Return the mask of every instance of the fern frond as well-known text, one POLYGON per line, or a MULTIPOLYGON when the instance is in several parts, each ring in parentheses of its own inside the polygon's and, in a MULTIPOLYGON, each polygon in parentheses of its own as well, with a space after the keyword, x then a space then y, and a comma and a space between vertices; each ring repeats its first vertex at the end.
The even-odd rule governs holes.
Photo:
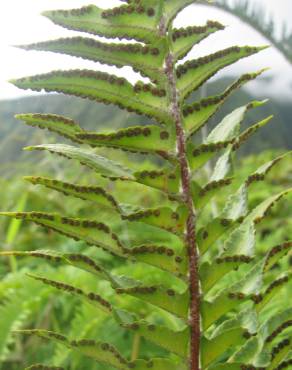
POLYGON ((129 221, 146 223, 150 225, 165 229, 172 232, 177 233, 181 233, 184 231, 186 218, 186 208, 182 207, 176 211, 166 207, 162 207, 164 208, 148 209, 144 210, 134 213, 122 216, 122 218, 129 221))
MULTIPOLYGON (((65 365, 70 351, 116 369, 157 370, 239 370, 259 368, 273 369, 289 366, 291 313, 290 303, 286 303, 287 311, 282 311, 271 302, 283 302, 281 291, 290 281, 291 271, 280 273, 272 266, 283 261, 290 251, 291 242, 284 242, 259 256, 257 249, 258 224, 264 220, 272 206, 291 193, 291 189, 279 189, 276 195, 265 198, 251 208, 248 199, 253 191, 253 183, 264 180, 273 167, 290 153, 283 154, 250 173, 241 181, 234 168, 233 160, 239 148, 254 134, 272 120, 270 116, 242 130, 240 126, 250 110, 264 105, 266 101, 253 101, 234 110, 215 126, 202 141, 196 134, 206 125, 233 92, 262 74, 264 70, 242 76, 219 94, 199 100, 186 102, 187 98, 220 70, 267 47, 234 46, 197 59, 180 62, 194 46, 224 26, 211 20, 201 27, 174 28, 173 19, 196 0, 125 0, 121 6, 103 10, 93 5, 78 9, 50 11, 43 13, 56 24, 70 29, 121 41, 108 43, 91 38, 78 36, 23 46, 25 50, 41 50, 59 53, 120 67, 129 66, 151 81, 132 84, 127 79, 103 72, 84 70, 55 71, 12 81, 18 88, 61 93, 108 104, 149 117, 153 122, 105 132, 86 131, 73 120, 60 115, 26 113, 16 117, 31 126, 50 130, 74 142, 76 146, 60 144, 45 144, 27 147, 27 151, 44 151, 71 159, 93 171, 101 182, 100 186, 83 185, 51 178, 30 176, 25 178, 30 183, 87 201, 99 211, 97 220, 78 216, 68 217, 63 210, 58 213, 40 212, 0 212, 4 216, 29 221, 86 244, 103 249, 112 258, 111 263, 103 263, 98 257, 76 252, 66 245, 66 253, 39 250, 1 252, 0 256, 33 257, 59 266, 68 265, 76 272, 84 270, 88 278, 109 290, 95 292, 95 285, 86 286, 86 281, 73 279, 69 284, 45 271, 28 276, 47 287, 69 293, 79 300, 82 308, 88 303, 100 310, 114 329, 135 340, 132 359, 101 338, 96 320, 89 319, 89 328, 97 324, 96 332, 68 330, 70 338, 58 333, 41 329, 22 330, 18 333, 38 336, 68 348, 69 352, 52 363, 65 365), (153 348, 165 357, 147 356, 143 349, 138 355, 137 344, 141 336, 146 347, 153 348), (134 155, 129 158, 115 149, 141 154, 150 159, 144 166, 134 155), (209 167, 204 175, 199 171, 206 163, 209 167), (82 144, 90 145, 93 149, 83 149, 82 144), (103 155, 96 154, 96 147, 103 155), (129 166, 122 165, 128 160, 129 166)), ((33 365, 31 369, 59 369, 44 365, 33 365)), ((8 319, 6 323, 13 326, 14 321, 8 319)))
POLYGON ((57 92, 108 104, 114 104, 122 108, 138 114, 143 114, 150 117, 154 117, 163 124, 168 124, 171 120, 167 108, 166 92, 151 84, 139 84, 135 86, 129 83, 126 79, 105 73, 88 70, 72 70, 68 71, 55 71, 50 73, 9 81, 19 88, 23 89, 35 91, 57 92))
POLYGON ((93 5, 87 6, 82 8, 69 10, 48 11, 42 14, 55 23, 69 29, 79 31, 110 38, 114 38, 137 39, 137 40, 151 43, 156 41, 158 36, 156 29, 158 21, 158 3, 154 0, 149 0, 147 8, 144 4, 136 8, 130 5, 123 6, 108 10, 103 10, 93 5))
POLYGON ((174 153, 175 149, 175 139, 174 134, 171 130, 161 129, 155 125, 149 126, 138 126, 120 130, 110 133, 99 133, 91 132, 77 133, 76 138, 94 147, 98 147, 101 146, 120 149, 133 152, 149 153, 156 153, 160 155, 163 153, 163 156, 167 158, 167 156, 174 153))
POLYGON ((79 161, 83 165, 91 169, 104 176, 109 177, 116 177, 127 178, 132 179, 133 177, 130 169, 128 169, 123 166, 104 157, 100 156, 88 151, 82 150, 79 148, 67 145, 61 144, 45 144, 42 145, 26 147, 25 150, 30 151, 34 150, 43 151, 45 150, 58 155, 69 159, 73 159, 79 161))
POLYGON ((77 240, 83 240, 90 245, 98 246, 119 256, 124 254, 124 249, 116 234, 112 232, 106 224, 92 220, 63 217, 57 214, 53 214, 37 212, 20 212, 16 213, 10 212, 2 212, 1 214, 9 217, 31 221, 37 224, 53 230, 59 233, 74 239, 77 240))
MULTIPOLYGON (((184 121, 185 126, 190 135, 194 135, 200 128, 204 126, 217 111, 221 108, 223 104, 236 90, 240 88, 246 83, 260 76, 265 70, 265 69, 255 73, 242 75, 239 79, 232 84, 222 93, 217 95, 204 98, 199 101, 184 105, 183 109, 184 121)), ((234 121, 237 119, 239 124, 243 119, 243 117, 247 110, 258 107, 266 103, 267 99, 263 101, 256 101, 252 102, 246 106, 246 110, 244 110, 244 107, 239 108, 226 117, 215 129, 218 132, 222 131, 221 125, 227 125, 229 120, 234 121)))
POLYGON ((15 116, 15 118, 24 121, 28 125, 33 127, 37 127, 41 129, 47 129, 50 131, 55 132, 64 137, 78 143, 82 142, 76 138, 76 135, 83 132, 82 128, 74 121, 71 119, 63 116, 51 114, 40 114, 36 113, 34 114, 19 114, 15 116))
POLYGON ((235 46, 226 49, 196 60, 188 61, 182 65, 178 66, 176 73, 177 77, 177 83, 181 96, 182 100, 189 96, 192 92, 196 90, 207 80, 217 73, 221 69, 236 62, 241 59, 249 56, 266 48, 267 47, 242 47, 235 46))
POLYGON ((156 43, 155 46, 144 46, 138 43, 133 44, 113 43, 104 43, 91 38, 77 37, 65 38, 44 42, 21 46, 19 47, 25 50, 30 50, 47 51, 64 54, 110 65, 114 65, 118 67, 130 66, 144 75, 151 78, 153 81, 159 79, 163 69, 163 63, 165 56, 165 41, 162 40, 160 43, 156 43))
POLYGON ((136 333, 137 333, 146 339, 160 346, 170 352, 182 357, 182 358, 186 358, 188 350, 187 348, 188 342, 188 328, 182 331, 176 332, 170 330, 166 327, 156 325, 141 321, 137 322, 133 322, 130 324, 124 324, 123 327, 136 333), (181 345, 178 346, 172 339, 174 335, 181 345))
POLYGON ((56 366, 49 366, 40 364, 36 364, 31 366, 30 366, 25 369, 26 370, 64 370, 64 368, 56 366))
POLYGON ((213 33, 226 28, 218 22, 209 21, 203 26, 191 26, 184 28, 172 29, 172 43, 171 48, 173 52, 175 61, 180 60, 178 59, 183 59, 192 48, 213 33))
POLYGON ((32 330, 24 330, 18 331, 18 333, 28 335, 36 335, 42 338, 51 340, 64 345, 77 351, 102 363, 110 365, 117 369, 125 370, 134 366, 140 370, 145 370, 150 367, 154 367, 158 370, 178 370, 178 366, 171 361, 166 359, 155 358, 149 361, 142 360, 138 360, 132 363, 128 361, 119 353, 115 347, 108 343, 104 343, 91 340, 83 339, 79 341, 71 341, 63 335, 54 332, 36 329, 32 330))
POLYGON ((78 185, 54 179, 42 177, 37 177, 27 176, 23 178, 34 185, 42 185, 50 189, 52 189, 62 193, 65 195, 69 195, 74 197, 93 202, 103 207, 106 207, 114 210, 120 213, 121 211, 120 206, 113 196, 107 192, 104 188, 98 187, 78 185))

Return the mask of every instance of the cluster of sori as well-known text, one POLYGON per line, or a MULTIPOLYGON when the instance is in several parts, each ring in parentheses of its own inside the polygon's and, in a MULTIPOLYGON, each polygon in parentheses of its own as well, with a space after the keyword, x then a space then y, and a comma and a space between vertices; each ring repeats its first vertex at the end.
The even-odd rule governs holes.
POLYGON ((179 78, 184 75, 189 71, 187 70, 193 69, 221 58, 232 53, 239 53, 244 50, 246 52, 245 53, 249 54, 253 53, 257 51, 257 48, 253 47, 244 47, 244 48, 236 46, 233 46, 220 51, 214 53, 204 57, 199 58, 195 60, 189 61, 185 63, 177 68, 177 77, 179 78))
POLYGON ((147 14, 147 16, 152 17, 155 15, 155 9, 151 7, 147 7, 143 6, 139 0, 137 2, 136 0, 136 5, 127 5, 113 8, 102 12, 102 17, 106 19, 106 18, 113 17, 125 14, 131 14, 135 13, 140 14, 147 14))

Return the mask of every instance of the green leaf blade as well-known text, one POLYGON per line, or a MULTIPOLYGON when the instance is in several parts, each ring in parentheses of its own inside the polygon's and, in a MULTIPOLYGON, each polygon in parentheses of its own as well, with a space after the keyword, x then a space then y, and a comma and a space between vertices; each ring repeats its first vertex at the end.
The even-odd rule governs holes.
POLYGON ((26 368, 25 370, 66 370, 62 367, 56 366, 49 366, 41 364, 34 364, 36 365, 32 365, 26 368))
MULTIPOLYGON (((232 84, 221 94, 215 96, 211 96, 203 99, 197 102, 189 104, 183 106, 184 125, 189 135, 193 135, 197 133, 209 120, 220 108, 224 103, 231 95, 245 84, 261 75, 265 70, 264 69, 257 72, 249 74, 244 74, 236 81, 232 84)), ((240 118, 241 111, 235 111, 232 116, 226 116, 225 124, 227 125, 226 119, 232 120, 236 120, 241 123, 241 116, 240 118), (238 113, 239 118, 235 117, 238 113)), ((266 101, 260 102, 253 102, 248 105, 246 109, 250 109, 264 104, 266 101)), ((224 132, 224 128, 219 131, 224 132)))
POLYGON ((77 341, 71 341, 63 335, 50 331, 38 329, 31 330, 20 330, 16 333, 27 335, 35 335, 41 338, 49 340, 63 345, 88 357, 92 358, 101 363, 115 367, 117 369, 124 370, 128 370, 128 361, 117 351, 115 347, 107 343, 84 339, 77 341))
POLYGON ((30 177, 26 176, 24 179, 34 185, 42 185, 50 189, 52 189, 62 193, 65 195, 69 195, 74 197, 93 202, 103 207, 109 208, 114 210, 117 212, 121 212, 120 208, 117 202, 113 196, 100 187, 86 186, 65 182, 51 178, 39 177, 32 176, 30 177))
POLYGON ((31 151, 35 150, 42 151, 48 151, 67 158, 76 160, 87 167, 106 177, 117 177, 128 178, 133 179, 131 171, 118 163, 90 152, 90 151, 67 145, 63 144, 45 144, 36 146, 26 147, 25 150, 31 151))
POLYGON ((292 246, 292 241, 288 241, 283 243, 272 248, 267 254, 265 260, 264 272, 266 272, 272 268, 282 257, 288 254, 291 252, 292 246))
POLYGON ((124 256, 124 249, 116 234, 113 233, 108 226, 102 223, 92 220, 64 217, 58 214, 38 212, 1 212, 0 215, 23 220, 30 221, 59 233, 67 236, 76 240, 82 240, 90 245, 94 245, 102 248, 106 251, 113 253, 119 256, 124 256))
POLYGON ((154 117, 158 122, 167 123, 171 120, 167 107, 167 102, 165 96, 165 91, 157 88, 151 84, 142 85, 141 90, 139 90, 125 79, 103 72, 99 72, 88 70, 71 70, 67 71, 55 71, 45 74, 28 77, 9 81, 19 88, 27 90, 52 92, 56 92, 74 96, 108 104, 114 104, 129 111, 154 117))
POLYGON ((127 253, 131 256, 137 261, 151 265, 174 274, 181 278, 185 279, 186 273, 187 273, 188 259, 185 253, 174 249, 162 246, 146 245, 137 247, 133 248, 127 250, 127 253))
POLYGON ((223 277, 230 272, 238 269, 242 264, 249 263, 253 260, 251 258, 244 255, 237 255, 237 256, 218 258, 215 261, 216 267, 214 267, 214 262, 212 265, 208 263, 202 265, 200 272, 202 288, 204 295, 223 277))
POLYGON ((232 178, 225 178, 227 179, 223 179, 211 181, 198 191, 193 191, 193 200, 195 205, 198 210, 202 210, 214 196, 216 196, 220 190, 230 186, 232 183, 232 178))
POLYGON ((140 13, 135 11, 135 15, 134 17, 126 11, 130 6, 125 6, 118 8, 117 15, 115 16, 112 10, 103 10, 93 5, 91 5, 78 9, 67 10, 47 11, 42 14, 50 19, 54 23, 69 29, 106 37, 111 38, 116 38, 116 37, 129 39, 133 38, 140 41, 153 42, 158 39, 157 38, 156 26, 158 21, 158 5, 154 1, 150 0, 148 11, 144 7, 144 11, 140 13), (152 12, 148 14, 150 8, 154 10, 154 15, 152 12))
POLYGON ((122 216, 123 219, 134 222, 142 222, 157 227, 162 228, 168 231, 175 233, 183 233, 185 228, 186 218, 186 210, 180 212, 174 211, 170 208, 166 207, 161 207, 154 209, 147 209, 139 211, 135 213, 129 214, 122 216))
POLYGON ((186 28, 173 29, 172 34, 172 48, 174 56, 175 61, 181 59, 197 44, 209 36, 217 31, 222 30, 225 28, 223 25, 218 22, 209 21, 203 26, 190 26, 186 28))
POLYGON ((117 294, 124 294, 131 295, 146 302, 156 306, 165 310, 175 315, 184 320, 188 319, 187 318, 188 310, 188 302, 189 298, 188 296, 188 292, 182 293, 178 293, 171 289, 165 289, 161 287, 155 286, 151 286, 147 287, 143 286, 139 286, 131 288, 122 288, 117 290, 117 294))
MULTIPOLYGON (((272 370, 276 368, 281 364, 280 368, 285 368, 283 365, 282 361, 286 362, 284 361, 286 357, 292 349, 292 344, 290 340, 288 339, 283 339, 285 340, 281 341, 278 345, 273 348, 271 352, 272 356, 272 360, 270 366, 266 369, 268 370, 272 370)), ((291 364, 291 360, 289 364, 287 361, 287 365, 291 364)))
POLYGON ((203 368, 207 368, 211 364, 220 356, 224 355, 224 354, 230 347, 235 348, 247 340, 244 336, 245 331, 241 328, 236 328, 234 329, 228 330, 219 335, 214 338, 210 339, 203 338, 201 343, 202 347, 202 364, 203 368))
POLYGON ((123 129, 108 133, 104 133, 84 132, 76 135, 78 139, 94 147, 107 147, 144 153, 164 153, 166 157, 169 152, 174 152, 175 146, 175 139, 173 133, 153 125, 148 125, 146 126, 136 126, 123 129))
POLYGON ((232 64, 241 59, 249 56, 266 48, 267 47, 235 47, 231 47, 208 56, 197 59, 198 60, 189 61, 177 68, 177 82, 180 92, 182 100, 186 98, 190 93, 197 89, 207 80, 214 75, 220 70, 225 67, 232 64))
POLYGON ((46 51, 64 54, 110 65, 114 65, 118 67, 130 66, 147 76, 153 79, 159 78, 163 65, 165 54, 165 43, 161 42, 153 46, 144 46, 138 43, 133 44, 115 43, 106 43, 98 41, 92 38, 76 37, 71 38, 62 38, 60 39, 20 46, 19 47, 25 50, 29 50, 46 51))
POLYGON ((178 355, 183 358, 187 357, 189 337, 189 329, 177 332, 171 330, 164 326, 157 325, 151 324, 144 322, 136 322, 126 325, 122 326, 128 329, 137 333, 146 339, 156 344, 170 352, 178 355), (176 341, 173 341, 174 336, 179 343, 179 347, 176 341))
POLYGON ((112 305, 108 301, 104 300, 101 296, 97 294, 92 292, 86 293, 81 289, 71 285, 61 282, 45 278, 37 275, 31 274, 26 274, 31 278, 39 281, 45 284, 53 287, 61 291, 66 292, 97 307, 103 311, 107 313, 112 313, 112 305))
POLYGON ((151 368, 159 370, 187 370, 187 368, 184 364, 176 362, 174 360, 163 358, 154 358, 148 361, 142 360, 138 360, 133 363, 135 369, 140 370, 147 370, 151 368))
POLYGON ((197 236, 200 253, 203 255, 208 249, 211 245, 215 243, 217 239, 218 239, 227 232, 231 230, 236 226, 236 222, 232 220, 221 218, 215 218, 214 220, 209 223, 204 227, 198 230, 198 238, 197 236))
POLYGON ((41 129, 47 129, 75 142, 80 143, 82 142, 76 138, 76 135, 82 133, 83 129, 73 120, 63 116, 51 114, 45 114, 35 113, 27 114, 17 114, 14 118, 24 121, 28 125, 33 127, 37 127, 41 129))
POLYGON ((170 194, 175 194, 175 195, 179 192, 180 184, 180 179, 178 170, 163 169, 158 171, 157 170, 149 171, 139 171, 134 173, 135 178, 137 182, 152 188, 157 189, 163 192, 170 194))

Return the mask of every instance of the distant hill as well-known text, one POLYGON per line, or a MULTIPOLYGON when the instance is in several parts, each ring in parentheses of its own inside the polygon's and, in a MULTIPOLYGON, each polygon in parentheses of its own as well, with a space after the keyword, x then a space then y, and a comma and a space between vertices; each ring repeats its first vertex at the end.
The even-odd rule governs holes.
MULTIPOLYGON (((15 161, 27 161, 29 157, 23 157, 22 147, 27 145, 39 143, 51 139, 52 134, 41 132, 43 131, 28 127, 24 124, 14 119, 14 114, 21 113, 32 112, 61 114, 67 116, 76 120, 85 128, 98 131, 103 130, 110 130, 114 128, 138 124, 149 123, 148 119, 143 117, 134 115, 113 106, 107 106, 84 100, 78 98, 61 95, 50 94, 50 95, 33 96, 14 100, 0 101, 0 164, 9 163, 15 161)), ((275 118, 269 126, 264 128, 244 147, 243 152, 245 153, 255 152, 261 149, 277 148, 281 147, 286 148, 292 147, 291 136, 292 138, 292 108, 290 104, 286 103, 282 104, 276 101, 270 101, 265 107, 259 108, 250 112, 247 120, 247 124, 253 123, 273 113, 275 118)), ((231 97, 220 111, 210 122, 209 127, 235 108, 256 98, 243 89, 231 97)), ((225 88, 231 81, 227 79, 222 79, 213 84, 208 85, 208 95, 214 94, 225 88)))

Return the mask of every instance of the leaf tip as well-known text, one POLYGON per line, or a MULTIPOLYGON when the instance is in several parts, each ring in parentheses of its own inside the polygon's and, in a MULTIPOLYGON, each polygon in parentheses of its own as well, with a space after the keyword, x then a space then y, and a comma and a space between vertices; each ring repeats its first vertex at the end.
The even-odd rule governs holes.
POLYGON ((23 150, 26 151, 33 151, 35 147, 33 146, 26 146, 28 147, 24 147, 23 150))
POLYGON ((8 82, 9 83, 14 85, 17 86, 18 80, 16 79, 9 79, 8 82))
POLYGON ((20 49, 27 50, 28 45, 11 45, 11 47, 20 49))
POLYGON ((51 12, 53 11, 47 10, 43 11, 39 14, 42 16, 49 18, 51 18, 53 13, 51 12))
POLYGON ((0 253, 0 257, 10 256, 14 254, 13 253, 12 251, 1 251, 0 253))
POLYGON ((14 212, 0 212, 0 216, 4 216, 13 217, 14 216, 14 212))
POLYGON ((37 280, 40 280, 40 277, 36 275, 29 272, 26 272, 25 275, 30 278, 37 280))
POLYGON ((15 119, 20 120, 25 120, 27 116, 26 114, 15 114, 14 117, 15 119))
POLYGON ((36 332, 38 331, 35 329, 16 329, 11 332, 14 334, 19 334, 30 335, 35 333, 36 332))
POLYGON ((263 73, 267 71, 271 70, 271 67, 266 67, 262 69, 261 68, 260 73, 263 73))
POLYGON ((269 48, 272 46, 270 44, 266 44, 266 45, 259 46, 258 49, 260 50, 264 50, 269 48))

